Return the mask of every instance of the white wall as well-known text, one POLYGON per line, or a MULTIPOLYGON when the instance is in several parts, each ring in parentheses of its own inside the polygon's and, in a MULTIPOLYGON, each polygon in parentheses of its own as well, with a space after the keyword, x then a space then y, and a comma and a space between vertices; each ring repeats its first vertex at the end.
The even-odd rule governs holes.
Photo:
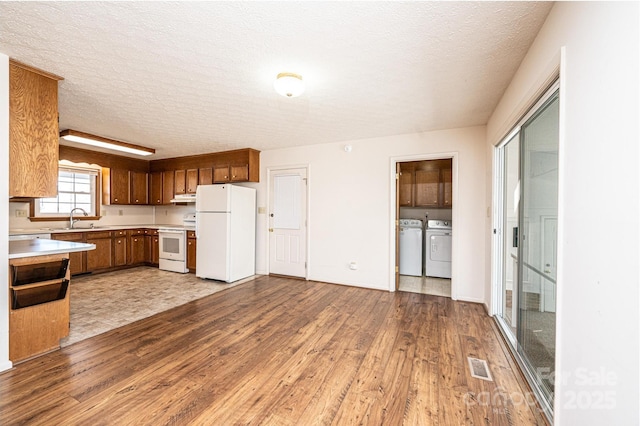
MULTIPOLYGON (((395 241, 390 238, 391 207, 391 158, 457 152, 458 165, 457 204, 453 206, 459 213, 454 225, 453 270, 458 299, 484 302, 485 228, 486 204, 485 193, 485 127, 466 128, 309 146, 265 151, 261 152, 261 181, 258 187, 258 206, 267 207, 267 169, 275 167, 309 165, 310 227, 309 278, 314 280, 387 290, 395 286, 390 280, 395 241), (355 272, 347 267, 351 261, 356 261, 360 267, 355 272), (343 148, 347 144, 352 145, 353 151, 347 154, 343 148)), ((258 216, 257 270, 263 273, 268 271, 268 216, 263 214, 258 216)))
POLYGON ((637 2, 617 3, 560 2, 556 4, 487 126, 488 144, 496 145, 540 84, 559 61, 561 50, 564 46, 561 72, 560 189, 559 222, 555 423, 566 425, 639 424, 639 291, 639 172, 638 92, 639 7, 637 2))
MULTIPOLYGON (((0 264, 0 277, 8 277, 8 235, 8 193, 9 185, 8 173, 9 163, 8 159, 9 153, 9 71, 8 57, 0 52, 0 183, 0 229, 0 259, 4 259, 0 264)), ((5 279, 2 279, 3 289, 0 293, 0 371, 11 368, 12 364, 9 360, 8 328, 9 310, 8 293, 5 279)))

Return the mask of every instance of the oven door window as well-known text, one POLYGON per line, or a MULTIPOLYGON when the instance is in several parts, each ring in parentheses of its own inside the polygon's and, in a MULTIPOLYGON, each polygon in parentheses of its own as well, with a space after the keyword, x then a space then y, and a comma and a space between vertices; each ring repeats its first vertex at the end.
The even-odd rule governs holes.
POLYGON ((160 234, 160 258, 175 260, 184 260, 184 237, 180 235, 164 235, 160 234))
POLYGON ((163 237, 163 251, 167 253, 178 254, 180 253, 180 239, 175 237, 163 237))

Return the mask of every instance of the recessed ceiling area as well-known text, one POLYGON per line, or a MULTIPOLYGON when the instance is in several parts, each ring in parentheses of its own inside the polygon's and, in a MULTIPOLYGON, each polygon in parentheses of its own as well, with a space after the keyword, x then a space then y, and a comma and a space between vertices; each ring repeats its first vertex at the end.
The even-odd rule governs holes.
POLYGON ((549 2, 0 2, 0 51, 14 59, 66 78, 59 85, 60 130, 72 129, 156 149, 155 159, 250 147, 263 150, 485 124, 554 4, 549 2), (274 91, 274 80, 280 72, 295 72, 303 77, 306 91, 298 97, 285 98, 274 91))

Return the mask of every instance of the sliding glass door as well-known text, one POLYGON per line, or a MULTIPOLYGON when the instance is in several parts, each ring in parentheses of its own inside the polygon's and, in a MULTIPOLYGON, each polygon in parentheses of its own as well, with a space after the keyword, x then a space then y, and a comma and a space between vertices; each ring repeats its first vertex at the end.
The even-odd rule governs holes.
POLYGON ((555 368, 555 338, 557 235, 558 183, 559 103, 557 88, 552 88, 521 121, 519 125, 496 151, 496 256, 495 281, 498 305, 497 314, 498 322, 509 341, 516 356, 536 393, 551 414, 554 388, 553 379, 555 368))

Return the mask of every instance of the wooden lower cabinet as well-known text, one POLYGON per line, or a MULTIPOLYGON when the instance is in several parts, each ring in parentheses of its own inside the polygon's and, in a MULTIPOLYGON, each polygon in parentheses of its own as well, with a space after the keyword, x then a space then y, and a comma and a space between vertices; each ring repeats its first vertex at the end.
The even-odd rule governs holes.
POLYGON ((195 273, 196 269, 197 246, 196 241, 195 231, 187 231, 187 267, 191 273, 195 273))
POLYGON ((127 236, 123 237, 117 237, 113 240, 113 244, 114 260, 113 265, 117 267, 126 266, 128 261, 127 256, 127 236))
POLYGON ((159 238, 157 235, 157 230, 155 235, 145 235, 145 263, 155 266, 159 266, 159 238))
POLYGON ((86 238, 87 243, 96 245, 96 250, 91 250, 86 252, 86 271, 91 272, 105 269, 109 269, 114 266, 113 259, 113 253, 111 233, 110 231, 100 231, 98 232, 88 232, 86 238))
MULTIPOLYGON (((69 268, 71 276, 81 274, 87 272, 86 267, 86 252, 76 252, 72 253, 69 253, 69 268)), ((85 233, 77 232, 73 233, 52 234, 52 239, 57 240, 81 243, 85 243, 85 233)))
POLYGON ((128 230, 128 241, 129 245, 128 250, 128 265, 137 265, 145 263, 145 239, 144 230, 140 229, 134 230, 128 230))
POLYGON ((68 269, 63 277, 59 275, 49 273, 61 271, 60 267, 51 268, 49 265, 64 262, 69 254, 58 254, 14 259, 9 261, 9 269, 27 270, 27 275, 33 276, 29 269, 33 269, 38 277, 37 281, 28 280, 24 283, 19 282, 20 272, 11 275, 9 282, 10 299, 9 310, 9 359, 15 363, 58 348, 60 339, 68 335, 69 331, 69 313, 70 273, 68 269))

